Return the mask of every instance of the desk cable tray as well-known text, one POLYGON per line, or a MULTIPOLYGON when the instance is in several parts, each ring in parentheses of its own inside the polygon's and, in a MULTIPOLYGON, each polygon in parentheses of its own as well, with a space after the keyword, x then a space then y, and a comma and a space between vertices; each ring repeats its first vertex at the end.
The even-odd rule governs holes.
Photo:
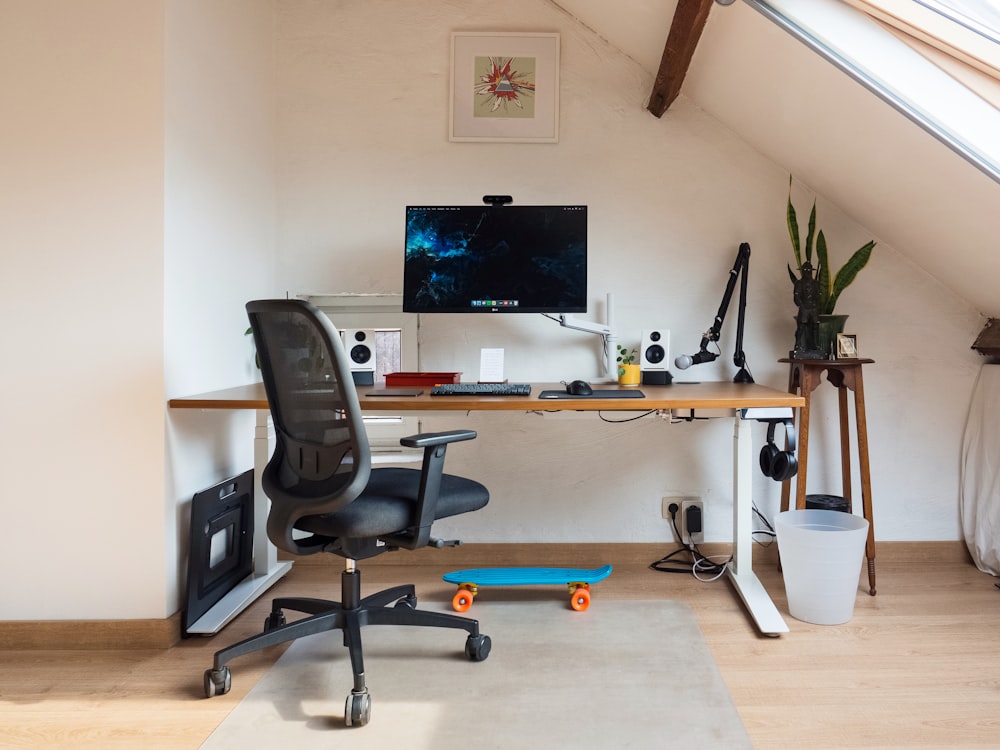
POLYGON ((545 390, 540 392, 538 398, 543 399, 574 399, 578 400, 599 399, 611 399, 644 398, 645 394, 639 390, 593 390, 592 394, 584 396, 571 394, 561 390, 545 390))

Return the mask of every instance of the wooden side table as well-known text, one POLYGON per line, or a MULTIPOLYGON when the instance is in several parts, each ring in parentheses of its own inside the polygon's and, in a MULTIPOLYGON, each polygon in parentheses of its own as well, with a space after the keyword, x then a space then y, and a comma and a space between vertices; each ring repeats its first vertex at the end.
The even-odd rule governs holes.
MULTIPOLYGON (((847 500, 849 510, 853 511, 851 471, 851 443, 847 390, 854 391, 856 434, 859 461, 863 517, 869 522, 866 552, 870 596, 876 595, 875 544, 868 445, 862 370, 864 364, 873 364, 873 359, 800 360, 784 358, 778 361, 790 364, 788 392, 802 395, 806 402, 800 411, 798 430, 798 465, 795 508, 805 508, 808 461, 811 394, 821 383, 823 373, 827 371, 827 380, 838 389, 843 497, 847 500)), ((781 511, 788 511, 792 479, 782 485, 781 511)))

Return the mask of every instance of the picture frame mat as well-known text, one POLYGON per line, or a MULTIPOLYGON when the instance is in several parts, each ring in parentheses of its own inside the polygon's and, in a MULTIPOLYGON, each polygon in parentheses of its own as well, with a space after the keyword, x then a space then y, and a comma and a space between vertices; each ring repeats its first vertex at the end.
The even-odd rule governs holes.
POLYGON ((559 123, 559 64, 560 34, 544 32, 525 33, 489 32, 453 32, 451 36, 452 52, 449 140, 460 142, 519 142, 558 143, 559 123), (473 116, 475 77, 475 58, 484 56, 501 57, 532 57, 535 61, 535 91, 534 100, 535 114, 533 118, 478 118, 473 116))

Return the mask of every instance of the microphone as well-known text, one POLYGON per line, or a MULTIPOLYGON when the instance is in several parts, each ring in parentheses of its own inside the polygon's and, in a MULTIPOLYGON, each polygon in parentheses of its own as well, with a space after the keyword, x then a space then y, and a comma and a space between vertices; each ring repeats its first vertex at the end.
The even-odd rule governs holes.
POLYGON ((691 365, 714 361, 719 357, 717 353, 706 351, 701 351, 693 355, 681 355, 676 358, 674 363, 677 368, 681 370, 688 369, 691 365))

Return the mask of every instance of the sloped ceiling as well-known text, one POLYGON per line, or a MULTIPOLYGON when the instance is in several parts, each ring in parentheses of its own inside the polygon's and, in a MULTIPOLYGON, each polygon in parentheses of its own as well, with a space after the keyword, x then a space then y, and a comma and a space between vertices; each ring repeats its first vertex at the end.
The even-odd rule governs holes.
MULTIPOLYGON (((879 242, 890 245, 987 317, 1000 317, 1000 296, 995 289, 1000 277, 1000 220, 1000 185, 871 93, 741 2, 713 7, 681 92, 740 135, 745 141, 788 170, 790 174, 864 225, 879 242)), ((676 1, 628 0, 624 6, 591 0, 560 0, 559 4, 655 75, 676 5, 676 1)))

